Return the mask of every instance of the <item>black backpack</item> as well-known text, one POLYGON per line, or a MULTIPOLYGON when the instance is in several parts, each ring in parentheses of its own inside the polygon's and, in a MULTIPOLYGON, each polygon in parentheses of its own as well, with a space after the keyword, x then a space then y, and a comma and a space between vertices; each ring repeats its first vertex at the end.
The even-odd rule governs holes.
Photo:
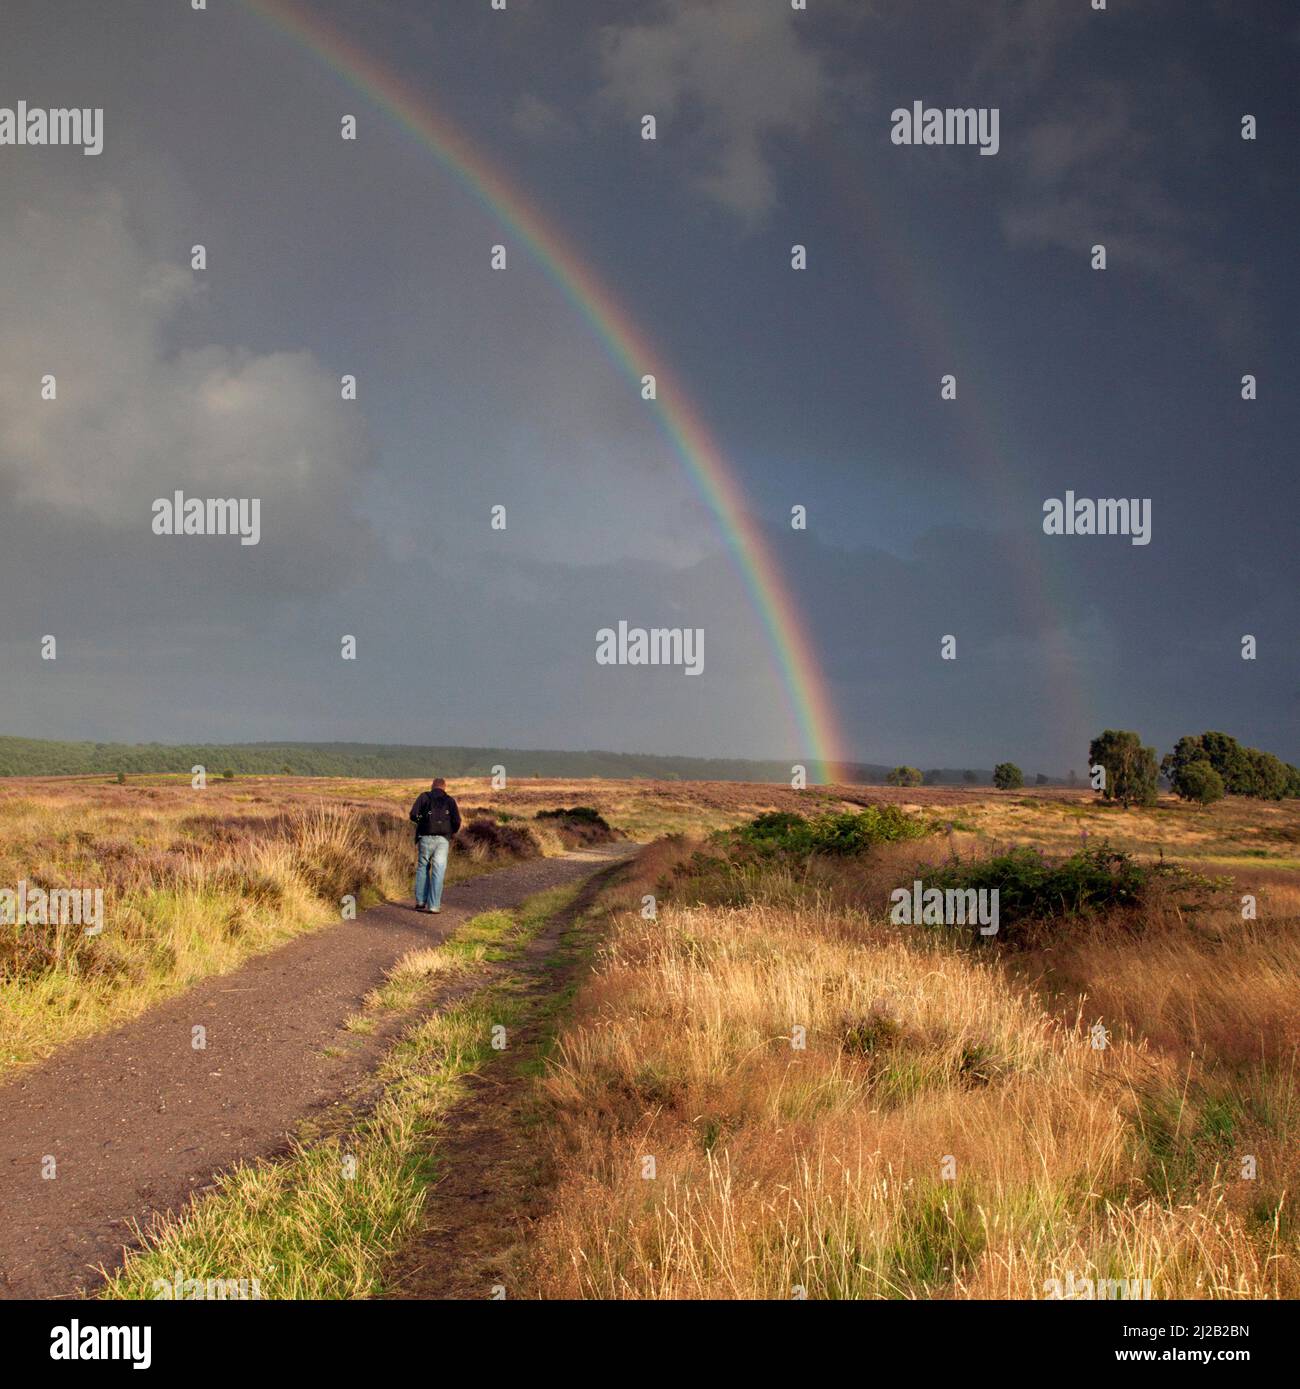
POLYGON ((449 801, 445 795, 437 796, 430 792, 423 811, 417 824, 417 834, 421 836, 439 835, 448 838, 451 833, 451 814, 449 801))

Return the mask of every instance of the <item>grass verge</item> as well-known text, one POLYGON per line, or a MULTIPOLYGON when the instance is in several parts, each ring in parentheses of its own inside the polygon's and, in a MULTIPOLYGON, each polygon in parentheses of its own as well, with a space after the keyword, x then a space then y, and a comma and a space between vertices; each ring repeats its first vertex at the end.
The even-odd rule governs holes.
POLYGON ((462 1095, 462 1080, 493 1057, 493 1028, 519 1026, 526 1011, 511 965, 555 917, 570 905, 581 888, 564 887, 533 896, 518 909, 489 911, 471 919, 439 949, 414 952, 398 963, 383 986, 371 995, 360 1018, 380 1010, 404 1011, 434 1000, 441 986, 459 980, 469 990, 445 1009, 412 1025, 385 1057, 375 1079, 380 1097, 370 1110, 342 1130, 309 1143, 297 1142, 284 1160, 249 1163, 219 1177, 212 1190, 196 1198, 185 1210, 149 1235, 100 1294, 108 1298, 137 1299, 168 1296, 177 1279, 204 1284, 243 1280, 263 1298, 316 1299, 364 1298, 381 1290, 383 1265, 417 1228, 428 1188, 439 1176, 437 1137, 442 1119, 462 1095))

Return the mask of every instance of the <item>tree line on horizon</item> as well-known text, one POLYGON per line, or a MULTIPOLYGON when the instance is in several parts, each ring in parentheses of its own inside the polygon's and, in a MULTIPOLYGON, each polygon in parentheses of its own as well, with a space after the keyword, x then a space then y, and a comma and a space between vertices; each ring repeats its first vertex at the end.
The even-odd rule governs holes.
MULTIPOLYGON (((924 772, 912 766, 902 765, 893 768, 885 777, 885 784, 898 787, 921 786, 932 786, 948 784, 977 785, 990 781, 1000 789, 1014 789, 1025 785, 1024 774, 1018 766, 1008 761, 997 765, 990 774, 970 769, 956 771, 936 769, 924 772)), ((1062 783, 1040 772, 1035 775, 1034 784, 1040 786, 1062 783)), ((1071 772, 1069 784, 1077 784, 1077 777, 1071 772)))
MULTIPOLYGON (((232 775, 291 775, 304 777, 427 778, 435 772, 450 777, 489 777, 497 765, 505 765, 509 777, 744 781, 790 783, 792 764, 790 760, 722 759, 636 753, 351 743, 132 744, 0 737, 0 777, 104 775, 121 779, 128 775, 189 774, 196 764, 204 767, 211 778, 232 775)), ((853 763, 833 769, 840 779, 871 784, 884 781, 890 769, 886 764, 853 763)), ((927 784, 976 784, 988 781, 990 773, 956 769, 938 769, 924 773, 927 784)))
POLYGON ((31 739, 0 736, 0 776, 190 774, 192 767, 202 765, 210 777, 230 772, 239 775, 292 775, 308 777, 425 778, 436 773, 450 777, 491 776, 495 765, 505 765, 509 777, 583 777, 721 780, 787 780, 791 776, 788 762, 680 757, 630 753, 350 743, 137 744, 31 739))
MULTIPOLYGON (((505 764, 509 776, 631 779, 787 782, 790 764, 776 761, 696 758, 592 751, 526 750, 348 743, 130 744, 0 737, 0 776, 110 775, 189 774, 194 766, 203 765, 210 776, 277 775, 405 779, 430 775, 432 768, 449 777, 491 776, 494 765, 505 764)), ((1154 800, 1161 775, 1181 798, 1206 804, 1228 795, 1275 799, 1300 797, 1300 769, 1218 731, 1184 736, 1162 760, 1131 730, 1106 730, 1089 745, 1089 765, 1107 769, 1103 797, 1127 804, 1154 800)), ((857 764, 842 769, 848 779, 899 786, 992 786, 1005 790, 1021 789, 1028 779, 1017 765, 1008 760, 986 770, 857 764)), ((1034 786, 1088 784, 1073 770, 1064 778, 1035 773, 1034 786)))
MULTIPOLYGON (((1270 800, 1300 797, 1300 769, 1263 750, 1245 746, 1232 736, 1216 731, 1181 737, 1172 751, 1159 760, 1155 748, 1143 745, 1139 734, 1131 730, 1107 730, 1090 742, 1089 768, 1103 768, 1104 778, 1096 788, 1105 799, 1128 804, 1149 804, 1155 801, 1161 776, 1179 798, 1208 805, 1228 795, 1270 800)), ((903 787, 939 784, 937 773, 923 773, 913 766, 899 765, 887 773, 886 784, 903 787)), ((1025 784, 1024 772, 1014 762, 998 762, 992 773, 993 786, 1002 790, 1021 789, 1025 784)), ((1041 772, 1034 777, 1036 786, 1052 784, 1041 772)), ((962 780, 974 785, 977 774, 965 772, 962 780)), ((1070 772, 1067 785, 1079 785, 1077 774, 1070 772)))

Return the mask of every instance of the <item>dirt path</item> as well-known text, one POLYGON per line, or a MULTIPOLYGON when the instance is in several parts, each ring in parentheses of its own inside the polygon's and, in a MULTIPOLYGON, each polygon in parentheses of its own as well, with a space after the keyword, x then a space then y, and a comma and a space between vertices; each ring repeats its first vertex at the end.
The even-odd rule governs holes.
POLYGON ((583 967, 581 949, 599 935, 599 928, 580 924, 584 912, 609 876, 603 872, 590 880, 572 904, 527 946, 523 958, 498 968, 515 979, 514 1000, 528 1006, 527 1021, 512 1029, 509 1049, 487 1066, 462 1078, 464 1097, 442 1120, 436 1142, 440 1177, 426 1199, 420 1233, 401 1250, 388 1267, 382 1297, 396 1299, 479 1299, 530 1295, 520 1285, 522 1258, 530 1226, 550 1209, 551 1175, 534 1139, 539 1118, 533 1070, 554 1022, 547 1008, 583 967))
POLYGON ((448 887, 442 913, 433 917, 395 903, 373 908, 355 919, 310 933, 225 975, 214 977, 111 1033, 72 1044, 0 1087, 0 1297, 79 1296, 100 1282, 95 1266, 116 1268, 132 1222, 176 1209, 222 1169, 282 1149, 298 1120, 333 1103, 370 1070, 404 1020, 399 1017, 364 1038, 341 1030, 344 1022, 402 954, 446 937, 470 916, 492 908, 513 906, 536 892, 580 879, 630 852, 622 843, 524 863, 448 887), (206 1030, 204 1049, 192 1045, 195 1027, 206 1030))

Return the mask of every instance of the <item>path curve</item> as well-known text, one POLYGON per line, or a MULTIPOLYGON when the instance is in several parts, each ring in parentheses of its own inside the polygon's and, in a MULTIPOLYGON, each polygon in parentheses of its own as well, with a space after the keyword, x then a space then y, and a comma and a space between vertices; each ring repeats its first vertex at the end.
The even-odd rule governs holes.
POLYGON ((616 843, 511 866, 448 887, 441 915, 419 914, 406 905, 385 904, 305 935, 228 973, 209 978, 112 1032, 73 1043, 0 1086, 0 1298, 41 1298, 83 1296, 101 1281, 95 1267, 117 1268, 133 1222, 174 1211, 222 1170, 284 1149, 297 1121, 339 1099, 376 1064, 402 1018, 363 1038, 341 1030, 343 1023, 404 953, 442 940, 474 913, 516 905, 533 893, 582 879, 636 848, 616 843), (205 1049, 191 1045, 195 1026, 206 1029, 205 1049), (42 1176, 53 1157, 55 1177, 42 1176))

